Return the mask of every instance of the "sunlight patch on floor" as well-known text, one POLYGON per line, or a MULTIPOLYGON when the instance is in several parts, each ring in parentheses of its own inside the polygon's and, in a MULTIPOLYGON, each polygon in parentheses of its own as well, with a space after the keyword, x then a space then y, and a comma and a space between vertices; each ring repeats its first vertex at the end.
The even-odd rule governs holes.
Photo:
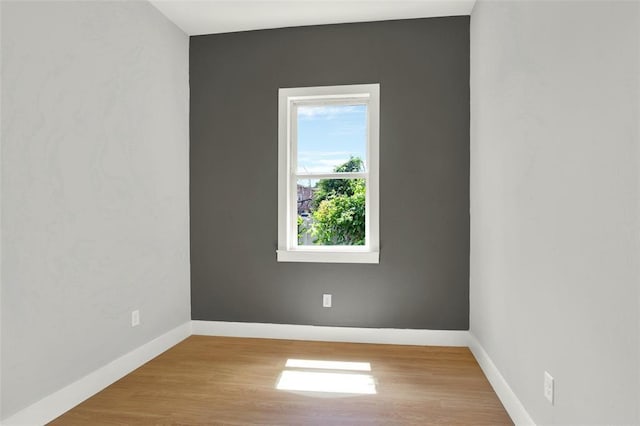
POLYGON ((286 363, 285 367, 290 368, 324 369, 331 370, 367 371, 371 371, 370 363, 366 362, 356 362, 334 361, 312 360, 288 359, 286 363))
POLYGON ((372 375, 361 373, 371 371, 370 363, 362 362, 328 361, 288 359, 275 387, 279 390, 305 392, 316 394, 326 393, 331 394, 354 395, 371 395, 377 393, 375 379, 372 375))

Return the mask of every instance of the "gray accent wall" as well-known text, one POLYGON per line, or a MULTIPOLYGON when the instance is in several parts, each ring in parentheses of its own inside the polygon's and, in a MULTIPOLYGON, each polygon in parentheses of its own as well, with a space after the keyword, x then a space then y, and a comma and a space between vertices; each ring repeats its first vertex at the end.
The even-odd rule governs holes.
POLYGON ((7 417, 189 320, 188 160, 188 37, 147 2, 60 1, 28 2, 2 1, 2 144, 1 161, 2 237, 2 321, 2 418, 7 417), (141 325, 130 327, 131 310, 140 309, 141 325))
POLYGON ((199 36, 190 38, 191 127, 190 131, 191 293, 192 319, 207 320, 346 326, 461 330, 469 326, 469 17, 436 18, 291 28, 199 36), (278 88, 380 82, 380 263, 376 265, 346 264, 277 263, 277 120, 278 88), (333 308, 322 308, 322 293, 333 293, 333 308))

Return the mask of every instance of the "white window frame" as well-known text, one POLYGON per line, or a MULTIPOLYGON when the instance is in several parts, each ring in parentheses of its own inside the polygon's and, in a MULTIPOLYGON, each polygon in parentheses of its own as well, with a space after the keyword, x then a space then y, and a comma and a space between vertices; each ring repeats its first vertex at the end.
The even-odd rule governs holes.
POLYGON ((328 86, 279 89, 278 216, 278 240, 277 261, 282 262, 356 263, 379 263, 379 88, 379 84, 328 86), (338 104, 366 104, 368 113, 367 130, 366 171, 357 173, 297 173, 297 105, 301 104, 314 105, 323 103, 338 104), (336 177, 351 177, 364 178, 366 182, 365 231, 365 246, 299 246, 297 235, 297 180, 301 178, 319 179, 336 177))

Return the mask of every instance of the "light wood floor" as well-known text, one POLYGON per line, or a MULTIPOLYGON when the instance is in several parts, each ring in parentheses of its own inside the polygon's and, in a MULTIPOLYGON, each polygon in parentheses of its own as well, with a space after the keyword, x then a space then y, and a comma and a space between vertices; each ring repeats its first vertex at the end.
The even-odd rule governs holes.
POLYGON ((52 425, 107 425, 156 424, 205 425, 221 424, 234 425, 423 425, 435 424, 494 425, 513 424, 469 350, 464 348, 382 345, 192 336, 53 421, 52 425), (374 376, 377 394, 369 395, 310 394, 275 389, 276 385, 288 359, 370 362, 371 372, 360 372, 374 376))

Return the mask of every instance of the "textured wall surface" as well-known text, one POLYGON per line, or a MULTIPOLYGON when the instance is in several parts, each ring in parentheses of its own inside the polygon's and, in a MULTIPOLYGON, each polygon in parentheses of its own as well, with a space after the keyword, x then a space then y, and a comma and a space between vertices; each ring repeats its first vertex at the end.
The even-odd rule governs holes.
POLYGON ((188 202, 188 38, 147 2, 2 2, 2 9, 2 305, 2 413, 4 418, 189 319, 188 202), (130 328, 130 311, 140 308, 142 325, 130 328))
POLYGON ((468 329, 469 148, 469 16, 293 28, 192 37, 190 44, 191 124, 190 166, 192 311, 193 319, 345 326, 438 329, 468 329), (277 122, 278 88, 380 82, 380 265, 276 263, 277 231, 277 122), (323 293, 333 293, 333 308, 323 310, 321 302, 323 293))
POLYGON ((639 156, 640 2, 509 2, 480 0, 472 13, 471 30, 471 329, 537 424, 639 424, 639 266, 639 156), (556 399, 554 407, 543 398, 543 374, 546 369, 556 380, 556 399))

